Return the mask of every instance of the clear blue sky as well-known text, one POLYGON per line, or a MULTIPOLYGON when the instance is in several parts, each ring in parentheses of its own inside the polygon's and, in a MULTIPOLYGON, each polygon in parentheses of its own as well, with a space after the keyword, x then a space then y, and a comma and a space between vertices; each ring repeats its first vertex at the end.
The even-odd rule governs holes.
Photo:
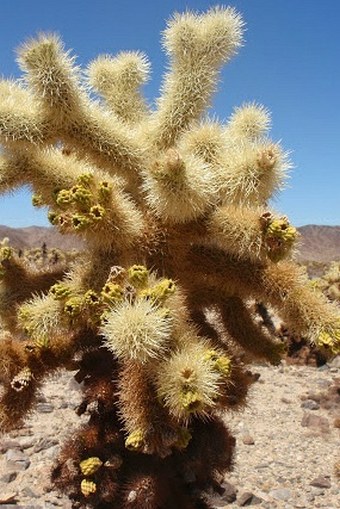
MULTIPOLYGON (((244 101, 255 100, 265 105, 273 112, 273 138, 282 140, 285 148, 291 149, 294 167, 288 187, 275 202, 275 208, 289 216, 292 222, 298 226, 305 224, 340 224, 340 69, 339 65, 340 47, 340 0, 235 0, 226 3, 235 7, 242 13, 247 24, 246 43, 236 58, 223 70, 221 87, 214 101, 214 109, 220 119, 227 119, 234 105, 239 105, 244 101)), ((147 53, 152 63, 153 76, 145 91, 150 102, 156 97, 166 60, 159 44, 160 32, 165 28, 165 20, 176 10, 194 9, 203 10, 216 4, 207 0, 59 0, 54 2, 45 0, 1 0, 0 13, 0 73, 4 76, 19 76, 13 49, 26 39, 39 31, 57 31, 62 37, 67 47, 72 48, 79 57, 79 63, 85 64, 101 53, 114 53, 126 49, 139 49, 147 53)), ((46 213, 32 209, 29 192, 21 191, 11 196, 0 198, 0 223, 13 226, 46 225, 46 213)))

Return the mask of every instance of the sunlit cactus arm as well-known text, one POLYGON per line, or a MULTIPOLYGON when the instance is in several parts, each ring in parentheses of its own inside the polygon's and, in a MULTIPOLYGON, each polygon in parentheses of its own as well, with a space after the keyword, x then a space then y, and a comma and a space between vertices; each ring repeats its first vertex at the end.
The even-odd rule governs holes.
POLYGON ((171 453, 171 447, 175 445, 180 438, 176 432, 176 428, 167 415, 157 398, 156 392, 153 386, 147 369, 140 364, 133 361, 127 361, 122 367, 120 371, 118 389, 120 408, 120 415, 123 421, 126 432, 126 439, 125 444, 128 449, 134 451, 140 451, 150 454, 156 454, 162 457, 166 456, 171 453))
POLYGON ((207 119, 199 123, 183 133, 178 140, 178 148, 180 152, 182 151, 191 153, 210 165, 215 171, 220 169, 220 154, 225 148, 226 144, 223 129, 219 122, 207 119))
POLYGON ((29 143, 38 144, 52 140, 54 134, 53 129, 46 120, 42 111, 31 96, 28 91, 20 86, 16 82, 3 80, 0 83, 0 141, 10 146, 19 143, 26 147, 29 143))
POLYGON ((105 166, 108 170, 123 172, 126 176, 135 174, 143 165, 141 149, 136 143, 127 128, 116 119, 114 123, 98 106, 91 104, 80 84, 78 68, 74 65, 74 58, 65 50, 59 38, 54 35, 46 35, 42 34, 37 39, 29 41, 20 48, 18 61, 21 67, 26 74, 26 80, 34 92, 37 100, 45 114, 45 118, 59 129, 63 139, 72 145, 81 152, 85 151, 97 164, 105 166))
POLYGON ((148 111, 145 101, 140 92, 140 86, 148 81, 150 70, 150 65, 145 55, 139 52, 122 52, 115 56, 106 55, 100 56, 90 63, 88 70, 89 83, 104 99, 109 108, 116 114, 119 119, 131 126, 138 124, 147 118, 148 111))
POLYGON ((181 223, 190 221, 203 216, 213 205, 217 196, 217 192, 214 175, 207 164, 200 158, 189 153, 184 152, 180 153, 174 149, 169 149, 160 157, 153 164, 149 172, 145 173, 143 185, 146 193, 146 200, 151 209, 155 212, 157 216, 170 223, 181 223))
POLYGON ((305 272, 292 262, 286 261, 264 264, 241 260, 216 250, 200 247, 196 247, 191 250, 191 261, 193 265, 193 273, 190 281, 185 281, 191 292, 198 288, 200 278, 220 295, 237 295, 243 298, 255 298, 272 305, 293 331, 322 346, 324 344, 331 351, 337 352, 339 347, 339 311, 337 307, 329 303, 325 297, 315 292, 309 283, 305 272))
POLYGON ((314 291, 309 282, 306 274, 301 268, 290 262, 286 261, 273 266, 269 265, 257 279, 260 287, 273 306, 277 308, 278 312, 292 331, 303 336, 320 347, 324 346, 335 353, 339 352, 340 348, 340 317, 339 308, 335 305, 329 302, 326 297, 319 293, 314 291))
POLYGON ((266 137, 271 126, 271 119, 270 112, 262 105, 254 103, 244 103, 242 106, 235 108, 224 129, 224 135, 229 143, 232 141, 239 141, 247 140, 253 142, 264 137, 266 137))
POLYGON ((212 94, 215 90, 218 78, 219 68, 235 54, 242 41, 242 31, 243 23, 241 18, 233 8, 222 9, 215 8, 202 15, 190 13, 174 16, 164 33, 163 44, 171 59, 171 69, 164 79, 162 90, 162 95, 158 100, 158 108, 152 120, 152 137, 157 147, 163 149, 173 146, 181 132, 187 129, 192 121, 198 120, 201 115, 208 105, 212 94))
POLYGON ((0 248, 0 311, 2 323, 10 330, 15 330, 16 326, 16 316, 17 306, 35 293, 48 290, 52 284, 62 277, 64 271, 58 267, 54 270, 48 269, 44 271, 35 271, 26 266, 22 259, 19 258, 9 246, 0 248))
POLYGON ((51 207, 49 218, 52 224, 56 225, 62 232, 76 233, 102 249, 116 245, 131 245, 143 232, 143 223, 141 214, 132 200, 123 190, 119 180, 99 171, 84 160, 80 160, 73 154, 66 155, 56 149, 47 149, 43 150, 32 148, 26 151, 16 151, 3 156, 1 160, 0 177, 3 182, 3 192, 27 183, 33 188, 34 192, 32 199, 34 205, 51 207), (114 239, 106 235, 109 227, 115 229, 116 235, 114 239))
POLYGON ((262 260, 271 259, 275 261, 288 256, 291 252, 298 234, 296 228, 290 225, 287 218, 276 217, 269 212, 259 208, 239 207, 232 205, 218 208, 210 216, 207 227, 209 234, 207 242, 220 248, 237 257, 255 260, 262 260))
POLYGON ((242 206, 265 205, 270 197, 274 195, 282 189, 286 179, 288 171, 291 166, 287 155, 279 144, 269 140, 257 140, 251 143, 246 139, 241 139, 231 143, 220 155, 218 177, 218 181, 221 199, 227 204, 233 203, 242 206))

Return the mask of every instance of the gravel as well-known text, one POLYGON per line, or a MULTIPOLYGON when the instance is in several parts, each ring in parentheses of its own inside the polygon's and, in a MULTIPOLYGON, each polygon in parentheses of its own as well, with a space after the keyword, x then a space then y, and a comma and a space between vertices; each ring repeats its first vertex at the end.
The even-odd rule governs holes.
MULTIPOLYGON (((334 474, 334 466, 340 459, 340 430, 333 424, 340 416, 339 404, 335 399, 322 405, 323 395, 340 376, 340 363, 336 360, 332 365, 321 370, 310 366, 290 366, 283 363, 278 367, 256 366, 251 369, 261 375, 250 391, 248 405, 242 412, 226 414, 225 421, 237 439, 237 444, 234 470, 226 475, 223 495, 209 495, 210 502, 217 508, 232 509, 249 506, 267 509, 310 509, 315 508, 340 509, 340 490, 339 481, 334 474), (317 400, 317 405, 310 402, 317 400)), ((83 422, 87 420, 86 416, 78 417, 74 410, 82 399, 79 387, 70 373, 59 373, 45 384, 40 405, 23 428, 0 437, 0 508, 24 509, 33 508, 38 509, 71 508, 70 502, 53 490, 49 480, 49 469, 66 437, 83 422)))

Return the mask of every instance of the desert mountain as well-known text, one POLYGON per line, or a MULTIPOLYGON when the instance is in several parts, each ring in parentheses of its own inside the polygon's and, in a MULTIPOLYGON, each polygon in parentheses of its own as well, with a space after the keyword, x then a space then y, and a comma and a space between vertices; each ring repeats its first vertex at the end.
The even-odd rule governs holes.
MULTIPOLYGON (((299 228, 300 237, 299 246, 299 251, 297 257, 299 261, 307 261, 328 262, 334 260, 340 260, 340 226, 331 226, 307 225, 299 228)), ((0 239, 7 236, 13 246, 21 249, 33 247, 39 247, 45 242, 48 248, 56 247, 68 251, 74 248, 79 249, 82 247, 81 241, 73 235, 61 235, 57 230, 52 227, 42 227, 34 226, 22 228, 12 228, 0 225, 0 239)))

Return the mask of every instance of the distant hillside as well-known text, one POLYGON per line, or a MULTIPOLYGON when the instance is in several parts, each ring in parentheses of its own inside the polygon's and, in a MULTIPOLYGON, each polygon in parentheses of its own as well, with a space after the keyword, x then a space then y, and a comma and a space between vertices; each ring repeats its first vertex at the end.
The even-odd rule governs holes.
MULTIPOLYGON (((340 226, 329 226, 307 225, 299 228, 300 235, 298 260, 303 261, 307 260, 311 261, 326 262, 334 260, 340 260, 340 226)), ((82 245, 81 241, 73 235, 61 235, 57 230, 52 227, 42 227, 34 226, 23 228, 12 228, 0 225, 0 240, 4 237, 8 237, 12 245, 18 248, 40 247, 45 242, 48 248, 57 247, 67 251, 74 248, 81 249, 82 245)))
POLYGON ((298 228, 300 235, 298 260, 300 261, 311 260, 309 261, 327 262, 335 260, 340 260, 340 226, 331 226, 309 225, 298 228))
POLYGON ((11 244, 14 247, 21 249, 36 247, 40 247, 45 242, 48 248, 56 247, 66 251, 69 251, 73 249, 81 249, 82 245, 81 241, 77 237, 70 235, 62 235, 54 227, 44 227, 34 226, 22 228, 13 228, 0 225, 0 240, 5 237, 9 238, 11 244))

